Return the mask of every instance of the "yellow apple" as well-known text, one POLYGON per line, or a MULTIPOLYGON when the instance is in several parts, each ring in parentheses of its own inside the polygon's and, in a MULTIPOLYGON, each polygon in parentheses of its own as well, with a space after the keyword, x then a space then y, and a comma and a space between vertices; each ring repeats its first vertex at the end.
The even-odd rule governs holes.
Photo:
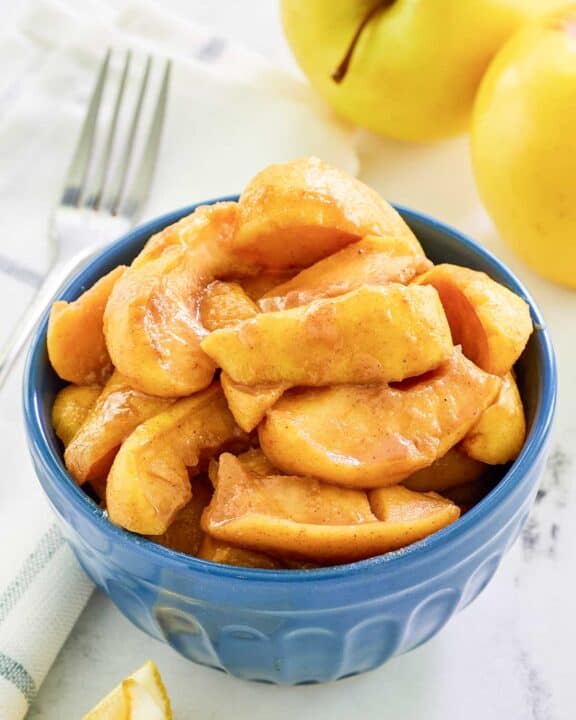
POLYGON ((576 5, 571 5, 529 25, 511 39, 497 55, 482 83, 474 109, 472 129, 472 157, 480 194, 501 235, 527 264, 550 280, 576 288, 576 206, 574 202, 574 189, 576 182, 576 5))
POLYGON ((369 0, 281 0, 282 21, 288 42, 300 66, 315 87, 338 113, 360 126, 381 134, 399 139, 421 141, 452 135, 465 130, 478 84, 492 57, 507 37, 527 19, 558 4, 557 0, 369 0))

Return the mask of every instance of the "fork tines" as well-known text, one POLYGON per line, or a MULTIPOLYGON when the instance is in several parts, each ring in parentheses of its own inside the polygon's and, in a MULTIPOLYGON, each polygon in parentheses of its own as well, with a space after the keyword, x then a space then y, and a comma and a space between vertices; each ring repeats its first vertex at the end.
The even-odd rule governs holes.
POLYGON ((134 218, 141 210, 151 184, 160 143, 170 80, 171 61, 167 59, 156 73, 157 62, 150 54, 139 69, 131 50, 126 51, 118 79, 113 77, 113 52, 109 49, 102 62, 66 181, 61 204, 71 207, 91 209, 97 212, 134 218), (160 74, 156 89, 153 77, 160 74), (147 126, 144 119, 148 114, 149 118, 147 126))

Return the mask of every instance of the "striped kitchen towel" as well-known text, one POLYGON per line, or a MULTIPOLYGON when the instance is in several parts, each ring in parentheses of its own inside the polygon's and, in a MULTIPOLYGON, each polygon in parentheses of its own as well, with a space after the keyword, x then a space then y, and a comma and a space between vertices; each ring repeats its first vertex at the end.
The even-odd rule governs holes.
MULTIPOLYGON (((145 215, 150 216, 203 199, 237 192, 257 170, 269 163, 314 153, 354 173, 358 169, 352 131, 332 118, 304 83, 247 51, 171 15, 149 0, 110 1, 30 0, 24 16, 0 31, 0 135, 2 232, 0 236, 0 343, 7 338, 19 314, 45 273, 48 255, 47 230, 50 210, 59 192, 104 48, 135 48, 135 59, 151 51, 174 58, 171 92, 155 183, 145 215)), ((21 406, 21 363, 0 395, 0 631, 0 720, 19 720, 23 718, 35 694, 93 590, 55 527, 50 511, 37 484, 27 452, 21 406)))
POLYGON ((0 595, 0 719, 23 718, 40 684, 85 605, 94 586, 83 573, 53 522, 45 529, 37 543, 0 595))

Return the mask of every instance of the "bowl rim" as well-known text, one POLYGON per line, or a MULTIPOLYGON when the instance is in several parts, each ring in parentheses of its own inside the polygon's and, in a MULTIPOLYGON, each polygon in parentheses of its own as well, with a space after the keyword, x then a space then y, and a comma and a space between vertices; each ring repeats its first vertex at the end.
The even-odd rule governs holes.
MULTIPOLYGON (((27 356, 23 376, 23 398, 25 425, 30 449, 41 462, 44 472, 48 473, 64 498, 87 522, 98 525, 98 530, 110 536, 112 542, 128 545, 130 550, 144 553, 153 561, 180 571, 189 571, 238 580, 280 583, 325 581, 372 572, 406 570, 427 559, 432 552, 455 542, 479 526, 486 517, 510 496, 543 451, 553 421, 557 390, 557 370, 553 347, 541 313, 531 296, 511 270, 492 253, 456 229, 428 215, 398 204, 393 204, 403 218, 422 224, 451 237, 477 255, 504 278, 508 287, 525 299, 529 305, 535 330, 538 334, 539 353, 542 360, 542 386, 535 418, 529 435, 520 454, 496 486, 478 503, 454 523, 403 549, 351 563, 307 570, 268 570, 227 565, 204 560, 170 549, 114 525, 92 499, 69 476, 60 457, 51 449, 46 426, 42 418, 42 401, 33 382, 41 368, 49 310, 53 301, 64 294, 73 286, 81 285, 80 279, 97 265, 101 266, 123 246, 137 239, 145 240, 152 234, 194 211, 198 206, 238 200, 238 195, 230 195, 196 203, 162 214, 134 228, 96 254, 71 278, 57 292, 48 304, 35 330, 27 356)), ((44 491, 53 505, 50 495, 39 478, 44 491)))

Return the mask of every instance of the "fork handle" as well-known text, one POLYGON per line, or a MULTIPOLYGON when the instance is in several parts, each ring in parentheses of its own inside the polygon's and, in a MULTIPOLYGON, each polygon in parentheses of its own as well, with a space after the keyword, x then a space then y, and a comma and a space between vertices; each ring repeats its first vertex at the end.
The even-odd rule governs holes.
POLYGON ((18 320, 14 330, 0 350, 0 390, 4 386, 12 368, 17 360, 43 315, 50 300, 54 298, 58 291, 78 270, 90 257, 94 251, 90 253, 85 252, 66 261, 60 261, 53 265, 43 282, 18 320))

